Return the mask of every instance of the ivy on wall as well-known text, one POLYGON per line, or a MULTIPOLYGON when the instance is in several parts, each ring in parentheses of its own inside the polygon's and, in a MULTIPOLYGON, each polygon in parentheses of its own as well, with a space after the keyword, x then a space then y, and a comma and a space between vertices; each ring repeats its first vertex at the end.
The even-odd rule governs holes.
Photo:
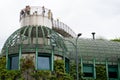
MULTIPOLYGON (((6 59, 5 57, 1 57, 0 60, 0 80, 75 80, 76 78, 76 65, 75 63, 71 63, 70 66, 70 72, 68 73, 65 72, 65 67, 64 67, 65 65, 63 60, 58 60, 54 61, 54 72, 52 72, 49 70, 35 70, 35 68, 34 63, 32 58, 29 58, 21 59, 21 70, 7 70, 6 67, 6 59)), ((105 65, 96 65, 96 75, 97 79, 95 80, 107 80, 106 73, 106 69, 105 65)), ((81 76, 85 75, 80 72, 81 67, 79 64, 79 79, 81 80, 86 80, 81 78, 83 77, 81 76)))
POLYGON ((96 65, 96 75, 97 79, 95 80, 107 80, 106 73, 106 69, 105 65, 96 65))

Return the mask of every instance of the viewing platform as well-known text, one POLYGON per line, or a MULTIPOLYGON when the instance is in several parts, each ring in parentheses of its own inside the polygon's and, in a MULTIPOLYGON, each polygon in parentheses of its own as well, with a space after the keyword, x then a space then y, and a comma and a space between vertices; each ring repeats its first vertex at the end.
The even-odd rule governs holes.
POLYGON ((46 26, 52 29, 60 34, 64 37, 76 37, 76 35, 72 29, 68 26, 62 22, 58 21, 60 20, 54 20, 53 15, 53 14, 50 9, 48 9, 43 6, 42 7, 38 6, 26 6, 25 8, 21 10, 20 15, 20 19, 21 27, 28 26, 37 26, 41 25, 42 26, 46 26))

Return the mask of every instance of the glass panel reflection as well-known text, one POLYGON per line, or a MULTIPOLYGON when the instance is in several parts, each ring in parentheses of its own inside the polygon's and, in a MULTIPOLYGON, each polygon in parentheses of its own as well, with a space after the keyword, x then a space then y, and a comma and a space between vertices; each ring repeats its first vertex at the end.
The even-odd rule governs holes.
POLYGON ((50 57, 48 57, 38 56, 38 69, 43 70, 50 70, 50 57))

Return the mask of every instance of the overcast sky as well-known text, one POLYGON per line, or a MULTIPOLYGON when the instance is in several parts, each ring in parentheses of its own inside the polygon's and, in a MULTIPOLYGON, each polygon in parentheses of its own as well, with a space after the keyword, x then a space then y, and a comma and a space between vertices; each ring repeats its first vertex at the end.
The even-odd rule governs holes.
POLYGON ((101 38, 109 39, 120 38, 120 0, 1 0, 0 5, 0 49, 1 49, 7 38, 16 30, 20 28, 19 17, 19 11, 27 5, 34 6, 44 6, 52 11, 54 19, 58 19, 57 18, 62 22, 63 22, 69 26, 76 34, 78 33, 82 33, 82 37, 87 38, 91 38, 91 32, 95 32, 96 33, 96 37, 101 38))

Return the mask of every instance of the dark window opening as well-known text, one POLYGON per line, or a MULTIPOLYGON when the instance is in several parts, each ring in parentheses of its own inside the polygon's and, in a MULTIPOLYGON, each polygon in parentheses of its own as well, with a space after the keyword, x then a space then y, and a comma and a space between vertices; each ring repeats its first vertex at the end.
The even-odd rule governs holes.
POLYGON ((93 77, 94 73, 93 67, 94 69, 93 64, 83 64, 83 73, 84 77, 93 77))
POLYGON ((84 73, 84 77, 93 77, 93 73, 84 73))
POLYGON ((65 62, 65 64, 66 72, 69 73, 69 61, 66 57, 65 62))
POLYGON ((118 66, 116 65, 110 65, 109 64, 108 69, 109 78, 113 78, 117 79, 118 77, 118 66))
POLYGON ((19 57, 17 56, 11 56, 10 58, 9 56, 10 64, 10 69, 13 70, 17 70, 19 66, 18 63, 19 65, 19 57))
POLYGON ((118 78, 117 72, 109 72, 109 78, 118 78))

